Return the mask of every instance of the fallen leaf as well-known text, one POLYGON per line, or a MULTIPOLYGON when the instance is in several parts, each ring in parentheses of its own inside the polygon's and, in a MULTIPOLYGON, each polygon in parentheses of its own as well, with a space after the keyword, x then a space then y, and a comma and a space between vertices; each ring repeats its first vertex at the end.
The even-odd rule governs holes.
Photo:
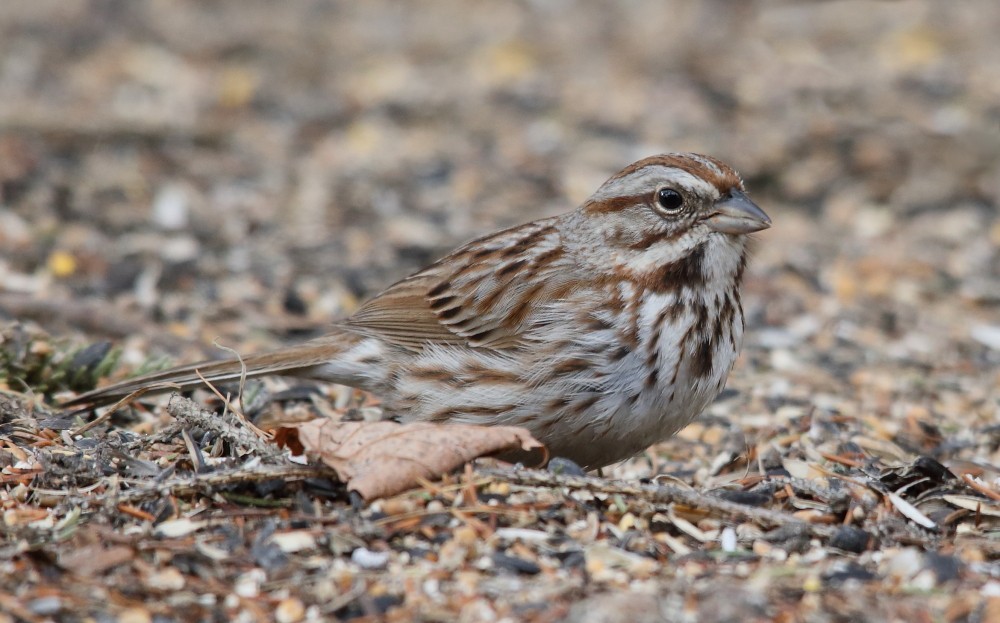
POLYGON ((527 451, 544 447, 526 429, 515 427, 455 424, 413 423, 402 424, 390 421, 364 422, 346 422, 319 418, 290 427, 298 432, 298 440, 306 451, 316 455, 336 472, 349 489, 356 491, 366 500, 393 495, 411 488, 421 479, 434 479, 475 458, 506 452, 527 451))
POLYGON ((65 569, 71 571, 77 575, 91 577, 128 562, 134 558, 135 553, 131 547, 121 546, 112 546, 106 547, 98 542, 69 552, 59 557, 59 565, 65 569))

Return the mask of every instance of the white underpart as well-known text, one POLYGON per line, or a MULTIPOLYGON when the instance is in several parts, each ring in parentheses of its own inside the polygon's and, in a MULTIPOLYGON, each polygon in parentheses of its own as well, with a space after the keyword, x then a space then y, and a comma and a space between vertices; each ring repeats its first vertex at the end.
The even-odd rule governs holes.
POLYGON ((742 321, 735 308, 733 325, 714 343, 711 373, 696 377, 690 369, 690 355, 680 346, 702 303, 708 307, 708 319, 713 322, 730 291, 731 276, 737 271, 741 245, 734 245, 722 235, 710 235, 702 265, 708 277, 717 273, 729 277, 709 280, 708 289, 696 294, 688 289, 664 293, 647 292, 636 300, 635 284, 625 281, 616 285, 617 293, 624 301, 639 300, 640 341, 643 346, 618 359, 611 355, 623 345, 621 334, 631 329, 632 309, 621 315, 599 310, 594 315, 615 325, 612 329, 581 331, 580 312, 590 308, 595 297, 611 297, 612 293, 588 290, 571 293, 566 301, 550 303, 534 317, 537 329, 526 332, 530 343, 516 355, 500 355, 496 351, 437 345, 426 348, 409 365, 446 371, 457 382, 449 387, 433 380, 401 377, 396 395, 419 396, 417 405, 400 414, 409 419, 425 419, 450 410, 449 421, 519 425, 545 435, 551 453, 570 455, 582 465, 590 467, 604 465, 628 457, 668 437, 690 422, 718 395, 735 360, 742 338, 742 321), (654 384, 649 385, 648 349, 661 311, 678 303, 678 296, 686 302, 683 313, 673 314, 660 330, 655 357, 658 374, 654 384), (554 377, 551 370, 575 359, 593 361, 602 374, 596 377, 591 369, 554 377), (478 382, 469 367, 493 370, 517 378, 513 383, 478 382), (573 407, 596 396, 596 400, 582 414, 573 407), (504 409, 500 414, 484 415, 476 410, 504 409), (565 407, 551 407, 565 399, 565 407))
POLYGON ((367 338, 359 341, 337 357, 317 366, 311 370, 311 377, 331 382, 366 387, 377 387, 385 384, 388 370, 384 363, 386 359, 385 352, 386 346, 382 341, 375 338, 367 338))
MULTIPOLYGON (((720 392, 739 352, 743 330, 742 318, 737 314, 731 327, 732 339, 728 333, 714 344, 711 373, 703 377, 694 377, 686 364, 679 367, 676 379, 671 378, 679 359, 691 353, 682 353, 681 341, 695 320, 695 296, 690 290, 683 290, 678 294, 650 294, 645 298, 640 311, 641 326, 646 327, 641 336, 643 344, 651 341, 655 321, 664 307, 676 304, 679 297, 688 303, 683 314, 664 325, 661 329, 657 356, 658 376, 656 384, 650 388, 646 386, 648 371, 645 352, 634 352, 624 359, 610 366, 606 394, 593 412, 605 414, 604 443, 594 448, 594 464, 603 461, 602 449, 615 445, 617 450, 636 453, 671 435, 697 417, 720 392), (628 399, 637 393, 641 396, 634 404, 628 399)), ((703 264, 706 274, 720 272, 730 275, 734 274, 740 258, 739 250, 713 235, 709 241, 703 264)), ((729 279, 709 280, 709 288, 700 299, 708 306, 708 317, 711 322, 717 317, 720 305, 728 294, 729 279)))

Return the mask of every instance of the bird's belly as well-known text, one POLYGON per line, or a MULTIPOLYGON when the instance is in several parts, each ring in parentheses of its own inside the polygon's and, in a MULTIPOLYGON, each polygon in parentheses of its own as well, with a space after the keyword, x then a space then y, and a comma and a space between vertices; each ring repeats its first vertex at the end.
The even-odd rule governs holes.
MULTIPOLYGON (((629 458, 677 432, 697 416, 720 393, 738 351, 738 340, 726 339, 711 343, 711 353, 696 351, 700 344, 663 341, 655 352, 636 347, 623 356, 620 341, 610 330, 605 337, 572 344, 546 356, 529 353, 519 360, 466 350, 441 348, 412 360, 385 397, 388 410, 406 420, 522 426, 548 447, 550 456, 563 456, 591 469, 629 458)), ((685 335, 683 330, 671 330, 670 335, 685 335)))
MULTIPOLYGON (((594 468, 626 459, 671 436, 694 420, 721 392, 738 353, 738 341, 725 340, 711 345, 711 366, 706 365, 707 356, 700 361, 679 347, 659 357, 660 368, 654 373, 648 356, 635 357, 608 370, 599 397, 584 410, 575 410, 572 404, 560 420, 564 425, 550 435, 549 449, 556 455, 566 456, 586 467, 594 468)), ((575 404, 579 405, 588 400, 585 393, 575 404)))

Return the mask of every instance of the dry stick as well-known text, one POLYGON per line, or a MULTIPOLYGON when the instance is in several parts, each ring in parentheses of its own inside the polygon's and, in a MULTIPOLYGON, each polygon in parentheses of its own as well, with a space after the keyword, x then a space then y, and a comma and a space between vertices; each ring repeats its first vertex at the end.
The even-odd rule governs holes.
POLYGON ((962 478, 963 480, 968 486, 995 501, 1000 501, 1000 494, 975 480, 975 476, 970 473, 963 473, 962 478))
POLYGON ((777 527, 784 526, 792 527, 803 533, 819 537, 831 537, 838 527, 808 523, 783 512, 749 506, 721 499, 707 493, 670 485, 639 485, 586 476, 566 476, 535 470, 523 470, 483 469, 480 473, 521 485, 555 487, 566 487, 610 494, 621 494, 644 498, 655 504, 665 505, 678 504, 715 512, 726 516, 777 527))
MULTIPOLYGON (((239 382, 237 398, 240 407, 240 411, 239 415, 245 420, 247 419, 242 415, 245 408, 243 401, 244 392, 247 378, 247 367, 241 354, 236 350, 220 344, 217 339, 212 342, 216 347, 228 352, 234 356, 240 362, 241 372, 239 382)), ((201 373, 196 370, 200 378, 213 389, 214 392, 221 397, 217 389, 202 377, 201 373)), ((224 400, 227 409, 231 407, 227 396, 224 400)), ((250 426, 256 429, 251 423, 250 426)))
POLYGON ((230 402, 229 395, 223 396, 219 390, 209 381, 208 381, 197 368, 195 372, 199 378, 219 399, 223 401, 224 407, 221 417, 225 418, 231 411, 240 422, 260 438, 266 441, 271 439, 271 435, 253 424, 243 413, 242 398, 243 386, 242 384, 245 380, 245 365, 243 375, 241 378, 241 383, 239 397, 240 405, 240 409, 236 409, 230 402))
MULTIPOLYGON (((224 472, 215 472, 171 479, 161 483, 125 491, 116 490, 96 497, 97 502, 119 504, 133 504, 144 500, 160 498, 165 495, 181 496, 210 492, 219 487, 237 484, 283 479, 290 481, 321 477, 336 477, 331 469, 320 466, 293 465, 259 466, 248 469, 242 468, 224 472)), ((72 496, 71 501, 79 505, 85 502, 93 503, 96 498, 81 496, 72 496)))
POLYGON ((211 431, 237 446, 252 452, 263 458, 274 457, 283 454, 282 450, 262 439, 254 432, 250 430, 234 415, 221 416, 213 412, 203 408, 193 401, 174 395, 170 399, 167 405, 167 412, 177 420, 211 431))

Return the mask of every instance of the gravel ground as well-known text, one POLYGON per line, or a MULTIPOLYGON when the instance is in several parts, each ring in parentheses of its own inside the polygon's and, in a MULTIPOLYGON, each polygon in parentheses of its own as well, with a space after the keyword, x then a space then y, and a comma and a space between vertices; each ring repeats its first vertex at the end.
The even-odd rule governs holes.
MULTIPOLYGON (((38 0, 0 4, 0 347, 0 620, 303 620, 750 621, 1000 621, 1000 616, 1000 333, 1000 4, 983 2, 574 2, 464 3, 189 1, 38 0), (219 354, 213 340, 245 352, 307 338, 375 292, 471 237, 571 208, 628 161, 667 150, 709 153, 735 165, 775 226, 761 234, 746 286, 747 344, 723 397, 678 437, 598 477, 507 469, 483 463, 393 498, 362 505, 318 474, 240 449, 222 432, 176 426, 165 405, 129 410, 82 432, 83 419, 59 411, 55 399, 109 374, 117 378, 146 366, 219 354), (118 366, 102 365, 110 341, 118 366)), ((287 388, 268 381, 263 417, 374 410, 373 399, 332 387, 287 388)))

